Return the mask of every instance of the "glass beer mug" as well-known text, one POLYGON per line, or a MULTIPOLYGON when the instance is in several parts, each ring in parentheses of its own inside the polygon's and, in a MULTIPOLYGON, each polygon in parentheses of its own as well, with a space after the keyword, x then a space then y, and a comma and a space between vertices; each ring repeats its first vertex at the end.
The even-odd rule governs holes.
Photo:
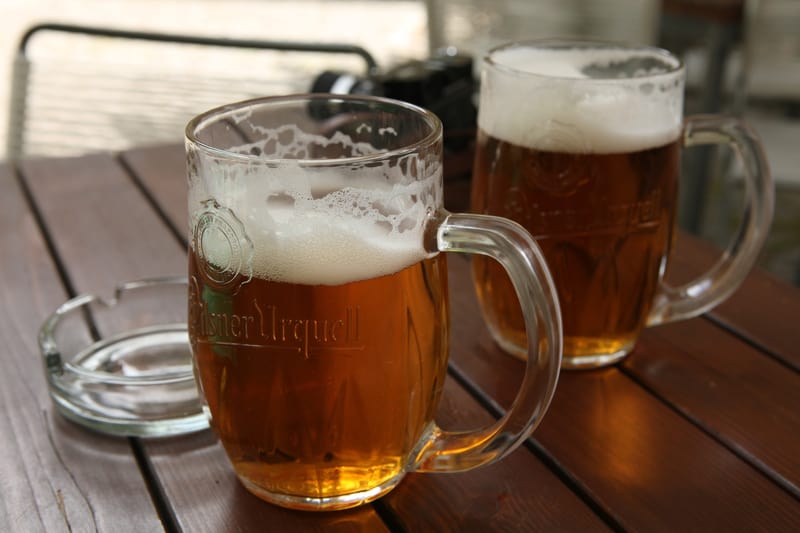
MULTIPOLYGON (((697 316, 718 304, 736 289, 753 265, 771 223, 774 192, 768 167, 758 140, 739 120, 717 116, 683 117, 684 68, 677 58, 660 49, 593 43, 546 41, 514 43, 498 47, 486 55, 482 73, 472 197, 472 211, 511 218, 526 227, 540 245, 555 281, 561 307, 564 332, 564 368, 593 368, 618 362, 632 350, 643 327, 697 316), (688 145, 729 143, 742 157, 748 196, 742 226, 721 260, 711 270, 685 286, 669 287, 663 280, 675 233, 680 152, 688 145)), ((527 345, 522 318, 508 277, 492 263, 477 257, 473 260, 473 275, 484 315, 498 344, 511 353, 524 358, 527 345)))
POLYGON ((348 508, 376 499, 396 486, 407 471, 434 472, 465 470, 503 458, 533 431, 550 403, 560 368, 561 326, 555 290, 537 245, 519 225, 497 217, 446 213, 442 197, 442 125, 435 115, 414 106, 381 98, 322 95, 301 95, 253 100, 211 110, 188 123, 186 144, 189 187, 189 330, 197 379, 213 426, 240 480, 254 495, 289 508, 319 510, 348 508), (449 315, 445 250, 488 255, 502 262, 519 293, 531 351, 522 385, 512 409, 494 425, 471 432, 446 432, 433 422, 447 370, 449 315))

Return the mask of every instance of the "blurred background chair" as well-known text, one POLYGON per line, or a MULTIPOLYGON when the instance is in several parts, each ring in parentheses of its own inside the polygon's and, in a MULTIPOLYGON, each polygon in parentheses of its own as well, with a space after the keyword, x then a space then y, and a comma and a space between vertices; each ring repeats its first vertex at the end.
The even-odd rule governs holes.
MULTIPOLYGON (((743 82, 737 112, 753 125, 762 138, 776 184, 776 201, 774 222, 761 259, 761 264, 779 276, 800 285, 800 0, 746 0, 744 29, 745 35, 742 57, 743 82)), ((735 177, 728 190, 740 196, 742 185, 735 177)))
MULTIPOLYGON (((685 114, 714 113, 732 113, 739 108, 742 95, 742 75, 740 57, 743 42, 744 0, 661 0, 658 45, 682 57, 685 65, 687 78, 686 85, 685 114)), ((718 149, 700 145, 684 152, 680 199, 679 225, 685 230, 700 235, 709 228, 711 204, 718 195, 713 194, 715 185, 711 176, 721 172, 718 149)))
POLYGON ((150 144, 181 142, 185 125, 193 115, 219 105, 258 96, 308 91, 316 73, 332 67, 364 76, 377 66, 373 57, 360 46, 215 38, 173 34, 114 30, 105 28, 59 24, 42 24, 30 28, 21 38, 13 67, 6 156, 11 160, 33 156, 65 156, 97 151, 112 151, 150 144))
MULTIPOLYGON (((762 139, 776 185, 776 200, 774 221, 759 262, 760 266, 800 286, 800 120, 800 3, 796 0, 664 0, 664 12, 661 18, 661 45, 683 55, 687 68, 687 113, 713 112, 738 116, 746 120, 762 139)), ((688 150, 684 157, 680 221, 682 228, 722 246, 728 243, 742 212, 744 189, 738 160, 730 150, 699 147, 688 150)))

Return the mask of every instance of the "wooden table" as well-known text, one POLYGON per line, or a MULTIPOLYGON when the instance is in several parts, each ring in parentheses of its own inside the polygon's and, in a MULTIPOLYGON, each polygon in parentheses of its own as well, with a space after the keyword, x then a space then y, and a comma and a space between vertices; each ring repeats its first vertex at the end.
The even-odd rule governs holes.
MULTIPOLYGON (((160 440, 115 438, 91 432, 62 418, 51 405, 35 339, 41 321, 69 296, 84 292, 108 293, 119 281, 185 273, 186 204, 183 151, 177 146, 71 159, 27 161, 13 168, 0 164, 0 336, 3 346, 0 385, 0 530, 5 531, 371 531, 559 531, 563 530, 700 531, 800 531, 800 290, 756 272, 728 302, 704 317, 647 330, 635 352, 621 365, 597 371, 563 373, 552 407, 532 439, 500 463, 467 473, 446 475, 412 474, 384 499, 356 510, 330 513, 307 513, 285 510, 260 501, 240 486, 212 432, 160 440)), ((492 343, 477 310, 466 258, 451 256, 452 348, 450 372, 439 418, 443 426, 465 428, 483 425, 510 404, 523 364, 499 351, 492 343)), ((690 241, 680 245, 671 269, 679 276, 689 274, 712 254, 705 246, 690 241)), ((465 184, 452 182, 450 208, 463 209, 465 184)))

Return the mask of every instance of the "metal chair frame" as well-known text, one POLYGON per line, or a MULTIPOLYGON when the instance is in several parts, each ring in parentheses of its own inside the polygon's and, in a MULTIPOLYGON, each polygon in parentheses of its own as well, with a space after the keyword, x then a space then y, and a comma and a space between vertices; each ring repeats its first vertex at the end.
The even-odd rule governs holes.
MULTIPOLYGON (((39 121, 55 127, 63 127, 69 145, 53 146, 54 154, 48 153, 49 148, 43 144, 39 147, 31 146, 31 120, 37 120, 33 116, 31 91, 32 65, 29 49, 34 38, 43 33, 50 32, 117 39, 133 42, 167 43, 171 45, 191 45, 219 49, 260 50, 278 52, 296 52, 308 54, 336 54, 354 56, 364 62, 364 75, 377 69, 377 63, 371 54, 362 47, 348 44, 299 42, 225 38, 126 30, 68 24, 44 23, 30 27, 20 39, 12 73, 12 79, 7 142, 7 158, 12 161, 30 155, 75 155, 98 149, 117 149, 131 147, 122 139, 106 139, 109 145, 90 145, 86 139, 82 139, 81 128, 92 122, 89 116, 85 124, 74 123, 75 130, 70 137, 69 124, 60 124, 60 117, 51 117, 39 121)), ((269 92, 266 87, 259 88, 257 84, 251 90, 253 96, 265 95, 269 92)), ((76 81, 79 87, 90 87, 95 80, 83 79, 76 81)), ((158 100, 151 95, 140 95, 141 105, 148 105, 147 99, 158 100)), ((171 108, 166 95, 160 105, 165 112, 171 108)), ((125 109, 116 109, 115 112, 124 113, 125 109)), ((155 143, 161 138, 154 138, 155 143)), ((231 84, 223 89, 228 90, 231 84)), ((205 109, 195 109, 199 112, 205 109)))

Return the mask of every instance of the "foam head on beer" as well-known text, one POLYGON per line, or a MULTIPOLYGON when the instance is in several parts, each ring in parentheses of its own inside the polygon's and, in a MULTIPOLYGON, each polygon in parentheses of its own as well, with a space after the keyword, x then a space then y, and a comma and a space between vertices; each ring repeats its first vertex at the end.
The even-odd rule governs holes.
MULTIPOLYGON (((234 248, 246 245, 253 250, 252 275, 268 280, 319 285, 335 285, 394 273, 429 256, 423 245, 424 221, 441 201, 440 166, 427 164, 416 152, 390 160, 370 161, 368 156, 383 153, 370 144, 357 141, 339 131, 329 137, 304 133, 296 125, 287 125, 273 130, 259 129, 257 142, 232 146, 228 151, 248 156, 239 163, 209 164, 202 171, 205 179, 190 189, 190 214, 193 221, 205 210, 208 198, 218 199, 228 213, 235 213, 244 234, 234 248), (342 154, 353 161, 348 165, 317 165, 310 161, 319 151, 342 154), (382 175, 383 180, 377 181, 375 175, 382 175)), ((231 238, 228 231, 205 231, 203 237, 202 248, 208 262, 222 269, 230 262, 231 238)), ((382 128, 377 135, 397 135, 391 128, 382 128)))
POLYGON ((657 51, 602 48, 554 47, 511 47, 495 51, 489 60, 495 68, 489 76, 485 68, 481 89, 479 127, 489 135, 516 145, 546 151, 576 153, 621 153, 641 150, 664 145, 676 139, 681 132, 683 96, 679 89, 682 75, 674 58, 664 56, 657 51))

